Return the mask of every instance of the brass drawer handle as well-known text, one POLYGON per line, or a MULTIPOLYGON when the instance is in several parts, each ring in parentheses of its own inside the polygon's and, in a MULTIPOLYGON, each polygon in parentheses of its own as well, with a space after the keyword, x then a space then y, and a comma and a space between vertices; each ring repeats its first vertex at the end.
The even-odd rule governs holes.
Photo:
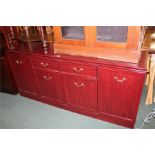
POLYGON ((45 63, 41 62, 40 64, 45 67, 48 66, 48 63, 45 63))
POLYGON ((16 60, 17 65, 18 64, 22 64, 22 61, 16 60))
POLYGON ((72 69, 76 72, 80 72, 84 70, 83 68, 78 69, 75 67, 72 69))
POLYGON ((74 85, 80 88, 86 85, 82 84, 84 83, 79 84, 76 82, 75 81, 74 85))
POLYGON ((117 79, 119 78, 115 76, 114 78, 117 82, 121 83, 127 80, 124 76, 121 80, 119 79, 117 79))
POLYGON ((53 78, 49 76, 48 78, 45 74, 43 77, 45 80, 51 80, 53 78))

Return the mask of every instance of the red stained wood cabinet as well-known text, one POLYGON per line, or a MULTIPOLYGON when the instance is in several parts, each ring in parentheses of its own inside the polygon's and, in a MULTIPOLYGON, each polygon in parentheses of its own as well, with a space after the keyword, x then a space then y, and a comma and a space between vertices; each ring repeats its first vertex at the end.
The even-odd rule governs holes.
POLYGON ((65 109, 83 114, 99 119, 107 121, 128 127, 133 128, 135 122, 138 109, 143 86, 145 78, 145 69, 142 67, 133 65, 132 67, 126 64, 122 65, 121 63, 108 61, 100 61, 84 59, 79 57, 77 62, 77 56, 61 56, 57 57, 57 55, 53 56, 43 56, 39 54, 39 56, 18 53, 13 54, 9 52, 7 55, 19 88, 20 94, 46 103, 60 107, 65 109))
POLYGON ((31 58, 32 62, 33 70, 35 72, 39 95, 43 98, 50 100, 57 101, 61 103, 63 99, 62 100, 63 95, 62 88, 62 83, 60 71, 59 66, 59 62, 55 59, 50 59, 46 57, 47 58, 43 57, 35 56, 31 58))
POLYGON ((39 48, 31 51, 26 51, 25 47, 23 48, 17 48, 8 51, 7 55, 17 83, 21 95, 29 97, 46 103, 89 116, 128 127, 133 128, 135 123, 146 73, 145 64, 147 55, 141 52, 140 48, 142 43, 141 26, 133 27, 73 27, 68 27, 54 27, 54 36, 55 40, 53 52, 47 52, 43 53, 42 49, 39 48))
POLYGON ((27 93, 36 95, 38 93, 37 90, 36 79, 34 77, 34 72, 32 70, 30 59, 28 56, 21 54, 10 54, 8 58, 14 74, 18 88, 21 92, 25 92, 27 93))
POLYGON ((97 77, 96 79, 97 73, 97 67, 91 64, 92 65, 88 64, 77 61, 66 61, 62 60, 61 64, 61 68, 63 81, 65 97, 66 103, 76 108, 82 109, 88 111, 95 113, 97 113, 97 77))

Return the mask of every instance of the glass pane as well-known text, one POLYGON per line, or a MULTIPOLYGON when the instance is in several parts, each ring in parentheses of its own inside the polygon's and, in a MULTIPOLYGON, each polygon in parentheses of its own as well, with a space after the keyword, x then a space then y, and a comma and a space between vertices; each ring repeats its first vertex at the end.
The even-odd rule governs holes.
POLYGON ((73 39, 84 40, 84 30, 83 26, 62 26, 61 29, 62 33, 62 37, 66 39, 73 39))
POLYGON ((127 26, 97 26, 97 41, 113 42, 127 42, 127 38, 128 28, 127 26))

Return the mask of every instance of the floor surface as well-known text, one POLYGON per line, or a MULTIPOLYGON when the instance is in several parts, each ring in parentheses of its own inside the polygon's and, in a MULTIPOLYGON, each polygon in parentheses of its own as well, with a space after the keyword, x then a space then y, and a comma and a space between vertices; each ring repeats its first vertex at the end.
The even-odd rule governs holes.
MULTIPOLYGON (((26 98, 19 95, 11 95, 3 93, 0 93, 0 128, 3 129, 53 129, 51 128, 58 129, 111 129, 125 129, 125 127, 124 127, 103 121, 102 121, 89 117, 75 113, 42 103, 37 101, 26 98)), ((137 118, 135 125, 135 128, 140 128, 141 125, 144 119, 149 112, 151 112, 152 106, 147 106, 144 104, 145 100, 146 93, 146 89, 144 88, 138 113, 137 118)), ((143 128, 155 128, 155 120, 153 117, 149 124, 144 125, 143 128)))

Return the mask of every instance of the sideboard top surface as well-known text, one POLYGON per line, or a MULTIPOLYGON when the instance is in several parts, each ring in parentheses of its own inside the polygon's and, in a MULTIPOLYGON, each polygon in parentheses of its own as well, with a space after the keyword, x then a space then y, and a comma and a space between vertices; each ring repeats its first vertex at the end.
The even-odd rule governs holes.
MULTIPOLYGON (((47 54, 45 54, 41 43, 34 43, 30 46, 27 44, 23 44, 13 49, 9 49, 8 52, 9 53, 17 53, 33 55, 44 57, 48 57, 57 58, 65 59, 73 61, 73 60, 78 61, 82 61, 86 63, 92 63, 106 65, 116 66, 120 67, 124 67, 128 68, 141 70, 145 71, 146 69, 146 63, 147 53, 145 52, 141 52, 139 57, 139 61, 135 63, 132 62, 120 61, 113 59, 111 59, 112 54, 109 54, 109 58, 99 57, 86 56, 80 55, 61 53, 56 53, 54 50, 53 46, 52 44, 50 49, 49 47, 49 50, 47 54)), ((135 50, 135 55, 139 56, 138 55, 138 54, 135 50)), ((108 51, 104 50, 106 51, 104 52, 110 52, 108 51)), ((122 51, 117 51, 120 52, 124 52, 122 51)), ((123 56, 119 56, 122 57, 123 60, 123 56)))

